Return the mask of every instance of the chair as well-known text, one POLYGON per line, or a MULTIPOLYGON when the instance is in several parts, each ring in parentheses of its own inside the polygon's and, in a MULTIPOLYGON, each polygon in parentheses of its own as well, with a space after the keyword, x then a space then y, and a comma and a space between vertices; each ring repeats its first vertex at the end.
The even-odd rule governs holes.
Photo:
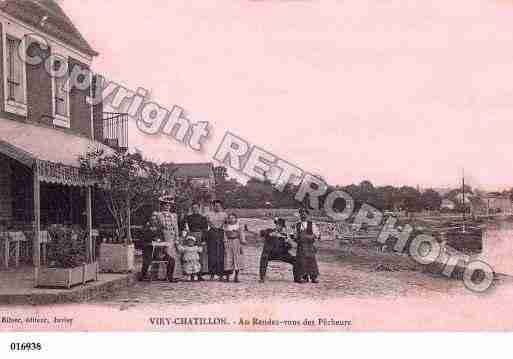
POLYGON ((9 262, 9 256, 10 246, 8 234, 7 232, 0 232, 0 251, 2 254, 1 259, 2 257, 2 263, 4 267, 8 268, 9 262))
POLYGON ((50 235, 48 231, 41 231, 40 234, 41 257, 41 263, 43 264, 47 264, 48 260, 47 259, 47 255, 48 251, 47 246, 51 241, 52 240, 50 235))
POLYGON ((167 247, 163 246, 154 245, 152 251, 152 260, 148 269, 149 279, 151 283, 154 277, 158 280, 168 280, 167 271, 168 261, 161 259, 167 247))
POLYGON ((23 232, 19 231, 20 232, 8 232, 8 238, 5 247, 6 252, 5 257, 5 264, 8 269, 9 264, 10 248, 10 244, 13 243, 15 244, 14 249, 15 267, 19 267, 20 257, 20 250, 21 244, 27 244, 28 240, 23 232))
POLYGON ((92 247, 92 252, 91 254, 92 258, 91 258, 93 262, 95 262, 98 256, 97 256, 99 248, 98 247, 98 243, 100 236, 100 231, 97 229, 92 229, 91 235, 92 237, 92 243, 93 243, 92 247))

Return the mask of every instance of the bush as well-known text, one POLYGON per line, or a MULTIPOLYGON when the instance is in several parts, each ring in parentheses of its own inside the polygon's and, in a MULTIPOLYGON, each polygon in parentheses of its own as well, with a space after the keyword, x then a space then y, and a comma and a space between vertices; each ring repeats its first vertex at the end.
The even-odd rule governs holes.
POLYGON ((54 268, 72 268, 80 266, 87 262, 86 253, 86 243, 87 233, 80 229, 73 229, 61 227, 54 227, 49 230, 51 240, 48 246, 48 266, 54 268))

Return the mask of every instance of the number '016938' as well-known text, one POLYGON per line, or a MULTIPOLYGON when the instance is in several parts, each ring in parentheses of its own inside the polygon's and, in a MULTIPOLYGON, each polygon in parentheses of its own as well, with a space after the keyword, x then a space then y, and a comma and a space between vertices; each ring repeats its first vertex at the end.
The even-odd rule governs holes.
POLYGON ((42 350, 42 346, 41 343, 34 343, 36 342, 28 343, 16 343, 12 342, 10 346, 10 350, 13 351, 38 351, 42 350))

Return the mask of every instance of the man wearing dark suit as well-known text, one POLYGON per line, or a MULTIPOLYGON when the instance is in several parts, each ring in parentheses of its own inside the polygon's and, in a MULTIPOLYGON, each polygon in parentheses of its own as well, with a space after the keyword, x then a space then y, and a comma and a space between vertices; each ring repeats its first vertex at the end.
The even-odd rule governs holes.
POLYGON ((293 268, 294 281, 298 283, 299 279, 296 275, 295 268, 296 258, 289 253, 289 251, 293 246, 288 242, 288 235, 286 232, 286 227, 285 220, 281 218, 275 220, 276 227, 272 229, 261 230, 261 235, 264 239, 264 245, 260 260, 260 283, 266 282, 265 281, 268 263, 270 261, 279 261, 291 264, 293 268))

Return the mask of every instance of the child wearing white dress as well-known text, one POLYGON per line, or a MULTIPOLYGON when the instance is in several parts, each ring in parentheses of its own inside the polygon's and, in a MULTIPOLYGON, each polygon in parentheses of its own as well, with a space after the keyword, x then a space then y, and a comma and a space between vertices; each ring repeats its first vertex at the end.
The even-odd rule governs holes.
POLYGON ((185 246, 179 245, 178 248, 179 251, 182 255, 183 268, 184 274, 189 275, 192 282, 197 277, 199 282, 202 280, 201 275, 201 269, 200 254, 203 248, 196 245, 196 240, 193 236, 188 236, 185 241, 185 246))

